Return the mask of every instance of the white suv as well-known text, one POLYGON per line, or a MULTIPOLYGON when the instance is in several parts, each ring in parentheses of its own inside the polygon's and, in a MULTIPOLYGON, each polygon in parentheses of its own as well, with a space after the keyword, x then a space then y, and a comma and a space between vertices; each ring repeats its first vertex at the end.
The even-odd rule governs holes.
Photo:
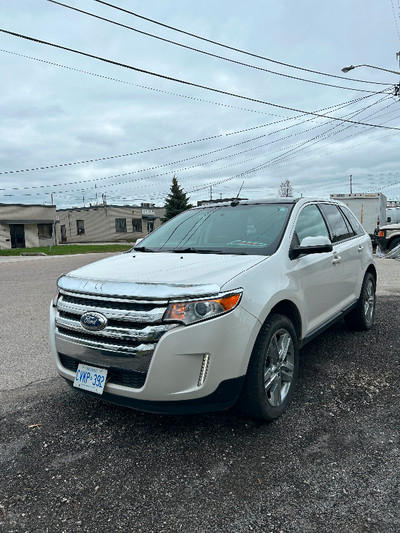
POLYGON ((211 204, 185 211, 148 236, 129 252, 100 261, 62 276, 58 282, 58 292, 51 305, 51 341, 58 372, 78 389, 116 403, 151 412, 166 413, 190 413, 226 409, 235 405, 250 416, 272 421, 285 411, 292 397, 298 373, 299 348, 343 316, 350 327, 361 330, 370 329, 374 321, 376 276, 370 239, 349 209, 343 204, 328 200, 282 198, 262 201, 235 201, 231 203, 211 204))

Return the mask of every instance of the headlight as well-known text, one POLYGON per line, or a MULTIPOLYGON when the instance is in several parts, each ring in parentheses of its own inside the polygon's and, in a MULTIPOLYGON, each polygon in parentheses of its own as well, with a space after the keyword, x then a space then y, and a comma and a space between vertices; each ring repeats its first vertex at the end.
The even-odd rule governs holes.
POLYGON ((219 316, 233 310, 240 302, 242 291, 237 291, 237 292, 226 294, 220 297, 209 299, 195 300, 191 301, 171 303, 168 307, 164 316, 165 321, 181 322, 187 325, 219 316))

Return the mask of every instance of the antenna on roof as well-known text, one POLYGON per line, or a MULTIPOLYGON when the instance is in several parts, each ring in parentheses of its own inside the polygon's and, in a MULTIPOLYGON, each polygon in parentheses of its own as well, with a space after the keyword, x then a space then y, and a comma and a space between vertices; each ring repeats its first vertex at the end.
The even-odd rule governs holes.
POLYGON ((243 181, 241 186, 240 187, 236 197, 235 200, 232 201, 231 204, 232 207, 237 206, 239 203, 239 196, 244 184, 244 181, 243 181))

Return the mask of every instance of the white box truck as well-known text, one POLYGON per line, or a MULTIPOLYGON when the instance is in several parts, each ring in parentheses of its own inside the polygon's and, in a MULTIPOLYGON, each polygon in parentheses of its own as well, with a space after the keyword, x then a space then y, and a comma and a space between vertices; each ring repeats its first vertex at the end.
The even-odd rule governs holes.
POLYGON ((330 194, 331 198, 342 202, 349 207, 351 211, 355 214, 368 234, 373 238, 376 228, 386 223, 386 211, 387 199, 385 195, 381 193, 353 193, 351 194, 330 194))

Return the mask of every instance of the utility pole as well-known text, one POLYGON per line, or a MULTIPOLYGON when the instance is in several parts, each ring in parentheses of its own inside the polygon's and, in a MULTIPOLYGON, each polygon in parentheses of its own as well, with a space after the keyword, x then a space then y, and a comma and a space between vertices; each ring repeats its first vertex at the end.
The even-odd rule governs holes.
POLYGON ((350 194, 352 194, 352 175, 350 175, 350 194))

